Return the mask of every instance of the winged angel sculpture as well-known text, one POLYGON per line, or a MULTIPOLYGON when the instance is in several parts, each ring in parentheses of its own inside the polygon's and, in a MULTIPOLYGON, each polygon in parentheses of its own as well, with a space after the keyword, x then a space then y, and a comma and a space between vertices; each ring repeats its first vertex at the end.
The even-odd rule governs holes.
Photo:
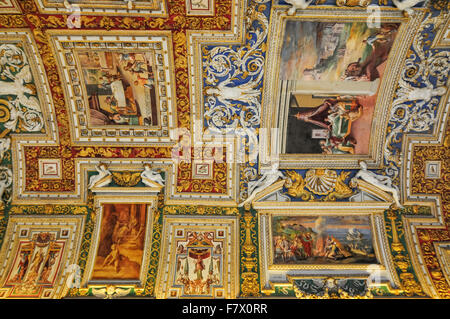
POLYGON ((8 129, 12 131, 16 130, 20 118, 23 130, 31 132, 40 131, 43 126, 43 119, 40 108, 40 104, 36 96, 36 89, 34 84, 30 65, 24 52, 19 44, 11 44, 10 43, 0 45, 0 96, 8 96, 9 120, 3 125, 8 129))

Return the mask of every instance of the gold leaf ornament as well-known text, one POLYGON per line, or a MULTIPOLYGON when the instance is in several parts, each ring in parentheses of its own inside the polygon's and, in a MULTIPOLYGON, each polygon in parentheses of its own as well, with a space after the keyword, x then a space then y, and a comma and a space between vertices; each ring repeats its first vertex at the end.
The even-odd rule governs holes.
POLYGON ((299 197, 303 199, 301 200, 308 200, 313 199, 313 195, 307 190, 305 189, 306 183, 305 185, 305 181, 301 175, 295 171, 287 171, 286 174, 288 178, 286 179, 285 186, 287 189, 287 194, 294 197, 298 198, 299 197))
POLYGON ((127 187, 131 187, 136 186, 139 182, 141 178, 140 177, 141 172, 111 172, 115 183, 121 186, 127 187))
POLYGON ((10 118, 10 111, 8 107, 8 102, 5 100, 0 100, 0 123, 2 123, 7 122, 10 118))

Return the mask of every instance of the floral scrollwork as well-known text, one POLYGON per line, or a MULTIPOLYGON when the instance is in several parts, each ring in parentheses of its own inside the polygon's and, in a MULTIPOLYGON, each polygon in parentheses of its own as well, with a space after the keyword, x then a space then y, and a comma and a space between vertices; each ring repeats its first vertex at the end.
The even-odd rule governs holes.
POLYGON ((12 131, 19 132, 23 131, 28 132, 38 132, 43 129, 44 123, 39 101, 37 97, 37 90, 33 78, 30 65, 26 56, 25 52, 20 43, 5 43, 0 46, 0 92, 1 102, 0 121, 5 129, 12 131))

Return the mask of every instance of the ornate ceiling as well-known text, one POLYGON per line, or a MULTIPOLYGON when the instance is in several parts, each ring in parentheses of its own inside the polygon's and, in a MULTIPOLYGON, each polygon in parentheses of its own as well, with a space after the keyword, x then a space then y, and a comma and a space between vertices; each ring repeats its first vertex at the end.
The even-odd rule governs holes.
POLYGON ((445 0, 311 0, 113 0, 0 0, 0 298, 116 298, 120 297, 193 298, 391 298, 450 298, 449 84, 450 54, 449 2, 445 0))

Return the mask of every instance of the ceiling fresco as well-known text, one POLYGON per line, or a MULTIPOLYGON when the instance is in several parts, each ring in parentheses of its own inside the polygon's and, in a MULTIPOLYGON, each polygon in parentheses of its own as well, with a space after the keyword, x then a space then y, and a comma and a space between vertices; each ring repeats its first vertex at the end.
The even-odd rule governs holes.
POLYGON ((262 298, 354 299, 401 298, 450 298, 450 128, 449 123, 450 3, 445 0, 101 0, 0 0, 0 299, 121 298, 262 298))

